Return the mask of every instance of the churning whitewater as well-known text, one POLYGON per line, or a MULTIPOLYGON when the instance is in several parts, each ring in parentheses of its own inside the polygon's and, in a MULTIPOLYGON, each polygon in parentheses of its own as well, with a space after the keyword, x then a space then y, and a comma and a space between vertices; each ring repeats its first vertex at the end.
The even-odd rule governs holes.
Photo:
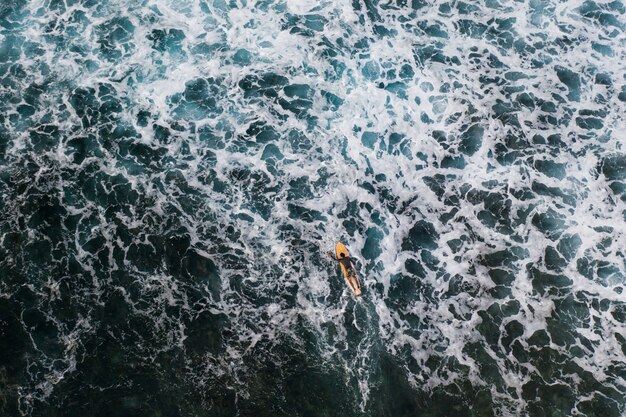
POLYGON ((13 416, 554 416, 620 417, 626 409, 626 6, 620 1, 240 0, 13 0, 0 3, 0 415, 13 416), (363 295, 355 298, 334 262, 323 254, 342 241, 357 260, 363 295))

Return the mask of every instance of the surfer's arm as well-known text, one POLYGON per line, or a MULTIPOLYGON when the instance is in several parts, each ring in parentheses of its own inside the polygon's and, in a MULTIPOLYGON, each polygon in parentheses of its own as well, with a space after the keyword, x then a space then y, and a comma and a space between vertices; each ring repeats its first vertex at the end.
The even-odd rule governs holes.
POLYGON ((332 259, 336 261, 338 260, 334 254, 330 251, 326 251, 325 254, 327 255, 332 259))

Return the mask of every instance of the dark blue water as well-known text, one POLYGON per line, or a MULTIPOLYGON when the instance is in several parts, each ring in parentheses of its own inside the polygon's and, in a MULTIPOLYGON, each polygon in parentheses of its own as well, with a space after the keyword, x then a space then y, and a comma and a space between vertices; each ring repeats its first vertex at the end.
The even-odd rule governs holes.
POLYGON ((380 1, 20 0, 0 3, 0 416, 576 416, 620 417, 626 412, 626 154, 623 148, 626 105, 626 6, 618 1, 496 1, 472 2, 380 1), (342 240, 357 260, 363 296, 355 299, 333 262, 322 254, 342 240))

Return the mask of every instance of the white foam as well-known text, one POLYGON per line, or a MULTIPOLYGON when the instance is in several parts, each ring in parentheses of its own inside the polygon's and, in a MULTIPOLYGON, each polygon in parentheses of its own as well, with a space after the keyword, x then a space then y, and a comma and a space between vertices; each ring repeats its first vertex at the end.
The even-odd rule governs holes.
MULTIPOLYGON (((624 152, 618 133, 625 107, 616 94, 624 80, 624 33, 608 38, 611 29, 582 18, 577 11, 583 1, 554 4, 554 15, 539 16, 537 27, 526 5, 495 10, 484 7, 464 18, 498 29, 493 19, 514 19, 512 31, 529 45, 545 41, 556 53, 540 47, 524 55, 485 38, 472 38, 460 32, 459 16, 441 17, 438 3, 424 7, 407 25, 405 10, 380 10, 382 26, 397 33, 395 38, 373 35, 374 24, 365 13, 363 26, 351 2, 287 1, 287 12, 304 19, 308 14, 321 14, 327 21, 322 30, 302 35, 291 31, 282 13, 273 6, 263 11, 250 2, 230 8, 225 3, 205 4, 211 13, 205 13, 198 2, 150 1, 144 7, 112 2, 98 12, 75 5, 60 13, 31 14, 23 33, 47 49, 40 61, 50 66, 60 86, 36 119, 63 103, 66 112, 52 111, 57 123, 67 132, 82 124, 68 96, 72 88, 111 85, 124 105, 119 121, 135 128, 141 136, 135 140, 154 149, 164 147, 172 166, 133 175, 119 163, 120 156, 101 147, 104 158, 89 157, 76 167, 67 141, 85 132, 72 133, 44 157, 56 162, 53 167, 39 154, 40 169, 33 181, 37 184, 62 167, 76 173, 95 165, 101 174, 124 177, 147 202, 146 210, 134 207, 116 217, 128 230, 141 230, 132 243, 152 245, 147 237, 150 220, 168 218, 173 208, 196 253, 212 261, 220 268, 221 296, 205 301, 210 312, 227 315, 235 335, 225 348, 225 359, 207 355, 207 369, 218 375, 229 375, 245 397, 244 356, 282 342, 303 343, 295 325, 299 322, 318 337, 317 354, 327 362, 341 367, 357 388, 362 411, 370 401, 371 363, 364 359, 380 346, 397 356, 405 346, 422 369, 430 357, 445 355, 467 367, 467 372, 405 374, 409 381, 431 389, 468 377, 475 386, 485 386, 479 363, 464 349, 470 343, 480 343, 497 367, 506 387, 517 391, 518 399, 502 409, 523 413, 522 386, 538 371, 533 363, 521 363, 501 346, 490 348, 477 328, 483 320, 478 313, 501 301, 490 294, 495 286, 479 257, 518 246, 529 254, 503 268, 515 275, 509 298, 519 301, 520 312, 503 320, 500 331, 513 319, 523 324, 522 345, 558 314, 556 297, 539 293, 527 268, 533 265, 546 274, 545 247, 557 244, 533 225, 533 216, 552 210, 565 218, 563 233, 578 235, 583 242, 562 272, 572 283, 567 290, 617 305, 626 301, 623 279, 626 274, 622 241, 626 233, 623 215, 626 207, 597 166, 606 157, 624 152), (506 83, 542 100, 556 102, 553 93, 566 97, 570 89, 559 79, 555 64, 575 71, 583 81, 579 100, 557 105, 553 117, 570 121, 556 126, 540 120, 547 114, 537 106, 517 108, 518 129, 492 115, 497 101, 512 102, 502 88, 485 84, 481 77, 504 77, 507 72, 521 72, 527 77, 506 83), (206 160, 207 143, 191 132, 191 121, 172 115, 171 97, 184 91, 188 82, 200 78, 216 80, 216 99, 223 112, 194 122, 195 129, 210 128, 227 146, 215 151, 215 162, 206 160), (287 77, 290 84, 308 84, 314 92, 309 113, 318 119, 314 126, 281 105, 281 100, 292 101, 278 85, 276 95, 246 98, 239 84, 245 77, 270 73, 287 77), (399 280, 419 280, 405 269, 409 259, 424 265, 420 253, 402 249, 414 224, 422 220, 432 224, 437 236, 434 254, 440 265, 426 271, 414 294, 401 294, 406 300, 389 299, 399 280), (323 255, 309 249, 320 239, 324 249, 341 240, 359 260, 364 296, 356 302, 335 269, 323 263, 323 255), (470 201, 463 188, 501 194, 510 201, 510 220, 517 220, 526 209, 531 213, 509 235, 487 226, 480 216, 487 204, 470 201), (41 29, 52 19, 68 25, 77 9, 86 12, 92 21, 72 44, 84 44, 87 51, 80 59, 48 42, 41 29), (98 26, 121 15, 135 26, 128 52, 121 46, 122 58, 108 62, 100 56, 98 26), (261 159, 264 146, 252 143, 246 148, 231 149, 255 121, 267 122, 281 138, 275 143, 285 157, 271 167, 261 159), (560 134, 566 148, 535 144, 512 164, 498 163, 493 152, 507 141, 507 133, 531 143, 534 135, 560 134), (459 138, 469 125, 478 123, 485 130, 481 145, 472 156, 464 155, 465 169, 441 168, 444 157, 460 155, 459 138), (445 56, 457 58, 459 63, 443 64, 432 59, 418 62, 416 53, 436 41, 415 25, 437 23, 448 35, 437 39, 445 56), (247 260, 234 268, 206 233, 213 225, 224 232, 230 225, 242 235, 225 250, 247 260), (148 36, 156 29, 183 29, 180 55, 155 50, 148 36), (179 186, 166 182, 166 170, 178 170, 205 205, 196 213, 187 212, 179 186), (513 194, 536 183, 572 194, 577 204, 571 207, 561 197, 537 194, 526 201, 513 194), (607 111, 603 125, 590 140, 576 120, 582 110, 607 111), (619 272, 601 280, 596 269, 591 280, 579 273, 578 262, 584 259, 607 262, 619 272), (366 232, 371 226, 383 232, 376 259, 365 259, 366 232), (564 164, 565 178, 553 178, 533 168, 538 159, 564 164), (176 120, 188 129, 172 133, 171 143, 158 143, 153 125, 167 126, 176 120), (306 177, 312 196, 287 201, 291 180, 306 177), (406 63, 416 75, 404 81, 406 98, 383 88, 400 79, 398 72, 406 63), (235 167, 266 175, 270 184, 232 179, 235 167), (291 216, 290 204, 321 213, 324 219, 307 221, 291 216), (324 55, 324 36, 334 47, 345 70, 337 76, 330 58, 324 55), (288 134, 298 130, 313 145, 306 152, 288 142, 288 134), (447 175, 440 198, 425 182, 425 178, 447 175), (450 296, 450 275, 459 279, 471 289, 450 296), (613 56, 598 56, 592 42, 612 43, 613 56), (228 188, 219 194, 205 176, 210 169, 228 188), (251 53, 250 64, 238 65, 231 58, 241 48, 251 53), (344 100, 337 110, 330 110, 322 89, 344 100), (611 87, 594 83, 594 71, 607 73, 614 83, 611 87), (378 66, 381 77, 373 81, 362 72, 368 62, 378 66), (374 132, 382 140, 368 148, 362 142, 363 132, 374 132), (447 222, 440 219, 453 208, 444 199, 458 196, 457 211, 447 222), (137 115, 145 109, 153 115, 146 127, 137 125, 137 115), (192 51, 203 43, 214 46, 213 53, 194 56, 192 51), (270 213, 256 213, 253 206, 264 198, 270 203, 270 213), (503 69, 489 68, 489 54, 502 61, 503 69), (455 239, 465 239, 456 254, 446 244, 455 239), (91 72, 84 67, 87 59, 98 61, 99 68, 91 72), (402 143, 389 147, 391 133, 403 136, 402 143), (351 331, 363 336, 356 347, 350 345, 351 331), (449 137, 443 144, 433 137, 438 129, 449 137), (572 47, 554 45, 566 38, 576 41, 572 47), (265 301, 254 304, 246 294, 257 294, 265 301), (543 66, 531 63, 548 57, 553 61, 543 66), (365 39, 370 46, 357 51, 356 44, 365 39), (397 74, 389 80, 382 74, 393 68, 397 74), (345 221, 352 221, 357 229, 348 233, 345 221), (237 214, 249 216, 252 222, 236 218, 237 214)), ((149 308, 143 308, 119 287, 134 312, 154 319, 163 339, 160 350, 181 346, 187 334, 183 325, 159 310, 169 306, 190 309, 184 287, 165 271, 147 276, 127 261, 123 267, 135 275, 145 297, 150 295, 149 308)), ((570 331, 590 341, 595 351, 576 343, 586 354, 574 361, 600 381, 623 391, 623 382, 606 374, 610 364, 624 364, 616 334, 626 328, 608 312, 593 312, 594 321, 570 331)), ((100 294, 96 257, 82 247, 91 238, 102 236, 109 251, 108 263, 115 264, 113 249, 128 251, 101 208, 89 203, 65 207, 71 215, 80 215, 80 228, 69 241, 83 270, 93 276, 94 291, 100 294), (87 229, 92 220, 100 225, 87 229)), ((76 370, 69 352, 63 372, 33 379, 20 395, 46 397, 60 379, 76 370)), ((28 132, 15 131, 6 154, 17 161, 31 149, 28 132)), ((33 70, 28 82, 46 79, 36 69, 37 59, 24 57, 20 63, 33 70)), ((59 297, 59 282, 48 282, 51 298, 59 297)), ((506 391, 493 388, 491 394, 506 404, 506 391)), ((64 334, 71 351, 81 337, 64 334)), ((38 2, 28 5, 32 13, 46 4, 38 2)), ((549 347, 567 355, 566 349, 551 342, 549 347)))

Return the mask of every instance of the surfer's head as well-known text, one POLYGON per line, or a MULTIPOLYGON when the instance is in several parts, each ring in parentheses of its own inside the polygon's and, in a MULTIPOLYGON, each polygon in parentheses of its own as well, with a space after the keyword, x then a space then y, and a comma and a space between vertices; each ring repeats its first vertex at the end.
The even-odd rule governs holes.
POLYGON ((340 256, 341 258, 345 257, 345 253, 340 253, 340 256))

